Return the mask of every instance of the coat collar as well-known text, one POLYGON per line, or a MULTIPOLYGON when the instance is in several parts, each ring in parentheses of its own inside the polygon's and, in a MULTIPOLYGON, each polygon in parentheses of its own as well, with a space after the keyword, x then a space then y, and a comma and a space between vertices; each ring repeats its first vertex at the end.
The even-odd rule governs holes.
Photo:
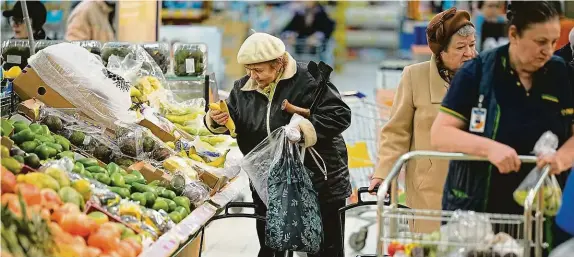
POLYGON ((441 103, 447 91, 449 84, 440 76, 437 64, 435 55, 432 55, 430 62, 430 72, 429 76, 430 80, 430 91, 431 103, 435 104, 437 103, 441 103))
MULTIPOLYGON (((297 70, 297 64, 294 58, 287 52, 286 53, 288 60, 287 65, 284 71, 283 72, 282 76, 278 81, 290 79, 291 78, 296 74, 297 70)), ((251 78, 246 82, 246 84, 240 89, 243 91, 252 91, 257 90, 257 86, 251 78)))

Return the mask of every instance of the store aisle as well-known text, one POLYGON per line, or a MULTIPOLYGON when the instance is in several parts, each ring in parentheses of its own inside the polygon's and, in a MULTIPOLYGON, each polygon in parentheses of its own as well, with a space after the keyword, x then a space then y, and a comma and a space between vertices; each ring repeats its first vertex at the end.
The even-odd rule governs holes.
MULTIPOLYGON (((204 257, 220 257, 224 256, 243 257, 252 257, 256 256, 259 248, 255 227, 255 221, 251 219, 236 218, 216 221, 207 228, 206 233, 204 257)), ((366 94, 369 99, 374 99, 374 92, 376 80, 376 73, 377 65, 366 63, 348 63, 340 74, 333 74, 331 80, 338 87, 339 91, 349 91, 356 90, 366 94)), ((353 232, 357 232, 361 227, 368 223, 364 220, 358 219, 347 214, 345 233, 345 249, 346 257, 354 257, 358 254, 349 248, 348 239, 353 232)), ((370 225, 365 247, 363 253, 374 253, 376 244, 375 241, 376 230, 375 226, 370 225)), ((244 196, 244 201, 251 202, 251 193, 248 187, 247 180, 244 180, 245 185, 244 196)), ((362 216, 375 220, 375 215, 374 208, 372 211, 364 213, 362 216)), ((246 212, 252 213, 252 211, 242 210, 246 212)), ((240 175, 247 177, 244 173, 240 175)))

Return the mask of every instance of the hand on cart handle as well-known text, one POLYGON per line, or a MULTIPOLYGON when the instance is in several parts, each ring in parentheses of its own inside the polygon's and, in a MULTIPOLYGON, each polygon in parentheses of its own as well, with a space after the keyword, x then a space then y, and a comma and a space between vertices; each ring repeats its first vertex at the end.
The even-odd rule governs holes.
POLYGON ((488 149, 487 158, 492 164, 498 168, 499 172, 503 174, 519 171, 521 164, 521 162, 517 153, 514 149, 504 144, 496 142, 491 142, 493 143, 488 149))
MULTIPOLYGON (((368 188, 368 192, 372 195, 377 195, 378 189, 379 189, 379 185, 384 181, 384 179, 378 178, 373 178, 373 175, 370 175, 370 185, 368 188)), ((388 197, 388 193, 387 191, 387 195, 388 197)))
POLYGON ((553 174, 559 174, 565 170, 569 170, 572 166, 573 161, 571 157, 560 153, 561 152, 555 152, 557 153, 547 155, 539 156, 538 157, 537 161, 537 165, 540 169, 547 165, 550 165, 550 173, 553 174))

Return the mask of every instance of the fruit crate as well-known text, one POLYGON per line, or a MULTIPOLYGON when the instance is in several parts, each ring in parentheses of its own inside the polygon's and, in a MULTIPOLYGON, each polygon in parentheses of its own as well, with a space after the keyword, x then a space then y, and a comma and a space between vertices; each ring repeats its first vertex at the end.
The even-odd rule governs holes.
POLYGON ((5 117, 7 118, 11 116, 17 112, 18 104, 20 103, 20 99, 19 98, 15 93, 11 92, 5 92, 7 93, 2 93, 1 102, 1 117, 5 117))

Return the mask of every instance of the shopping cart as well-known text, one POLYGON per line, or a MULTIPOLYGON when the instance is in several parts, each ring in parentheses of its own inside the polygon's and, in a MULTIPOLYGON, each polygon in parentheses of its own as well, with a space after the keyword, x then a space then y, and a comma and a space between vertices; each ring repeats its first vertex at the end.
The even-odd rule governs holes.
POLYGON ((364 206, 373 206, 376 202, 376 197, 368 194, 361 196, 361 194, 366 193, 370 183, 370 176, 374 173, 377 157, 378 136, 382 127, 388 120, 390 113, 390 107, 378 104, 372 101, 368 101, 365 94, 355 91, 349 92, 342 92, 342 98, 352 110, 352 120, 351 125, 343 134, 347 146, 350 176, 353 193, 350 199, 350 204, 342 209, 339 214, 355 218, 365 223, 357 231, 350 234, 349 241, 349 245, 354 251, 358 252, 362 250, 365 246, 368 233, 368 228, 376 223, 376 216, 367 214, 374 213, 374 210, 364 206))
POLYGON ((322 61, 331 66, 333 66, 334 62, 334 40, 327 40, 323 42, 319 42, 312 45, 307 43, 307 40, 303 39, 298 39, 293 42, 283 39, 287 50, 297 62, 302 62, 307 63, 311 61, 317 62, 322 61))
MULTIPOLYGON (((455 222, 462 214, 458 211, 446 211, 411 209, 400 208, 397 203, 397 176, 403 165, 410 159, 423 158, 432 158, 453 160, 486 161, 486 159, 457 153, 446 153, 430 151, 413 151, 401 156, 394 165, 387 178, 380 187, 378 194, 378 231, 377 256, 383 257, 388 250, 389 245, 396 243, 400 244, 425 246, 423 251, 434 249, 436 256, 448 256, 449 252, 454 249, 460 250, 462 255, 455 256, 469 256, 476 257, 481 255, 466 252, 478 249, 488 248, 488 244, 480 236, 487 234, 490 228, 495 228, 497 232, 503 232, 515 239, 515 247, 507 249, 502 246, 503 250, 514 251, 516 256, 529 257, 533 248, 535 257, 541 257, 543 248, 547 246, 543 241, 542 235, 544 218, 541 212, 543 204, 543 191, 539 190, 549 173, 549 165, 542 170, 542 175, 535 188, 526 196, 524 215, 517 215, 467 212, 468 217, 475 217, 466 224, 475 224, 474 230, 455 222), (440 231, 429 234, 411 232, 408 225, 414 221, 439 222, 448 225, 441 226, 440 231), (387 205, 385 192, 391 187, 391 202, 387 205), (459 240, 463 237, 467 240, 459 240), (533 222, 536 229, 533 229, 533 222)), ((533 156, 518 156, 523 163, 535 163, 537 158, 533 156)), ((487 256, 500 256, 498 255, 483 255, 487 256)))

